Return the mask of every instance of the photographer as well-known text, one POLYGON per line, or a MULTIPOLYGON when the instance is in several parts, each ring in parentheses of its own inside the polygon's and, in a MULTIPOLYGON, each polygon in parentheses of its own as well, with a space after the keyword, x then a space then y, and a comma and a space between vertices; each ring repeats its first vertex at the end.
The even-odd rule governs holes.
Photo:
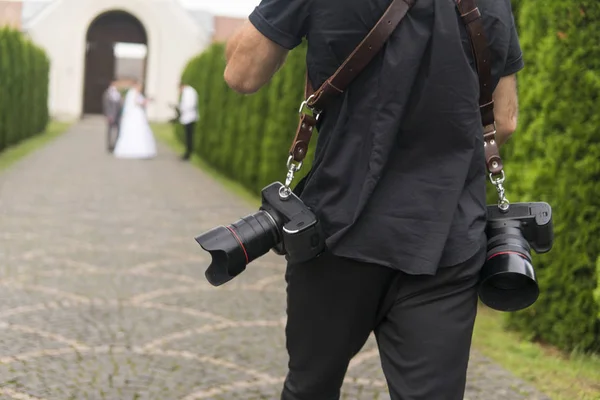
POLYGON ((181 82, 179 87, 180 93, 180 102, 176 109, 177 109, 179 116, 179 123, 183 126, 185 134, 185 152, 181 158, 184 161, 189 160, 193 151, 193 138, 196 124, 199 118, 198 107, 198 92, 191 86, 181 82))
MULTIPOLYGON (((458 400, 463 398, 473 327, 477 309, 477 283, 486 253, 486 164, 479 102, 479 84, 469 37, 454 0, 417 0, 380 52, 345 91, 331 101, 318 119, 318 141, 312 170, 294 191, 318 216, 326 236, 327 252, 306 263, 288 263, 286 274, 288 299, 287 345, 290 361, 282 396, 284 400, 337 400, 350 359, 361 349, 371 332, 375 332, 392 400, 458 400)), ((242 93, 253 93, 266 84, 283 64, 289 51, 308 39, 307 66, 310 83, 315 89, 328 79, 375 25, 391 0, 263 0, 227 45, 225 79, 231 88, 242 93)), ((498 145, 504 143, 516 128, 517 99, 515 74, 524 67, 509 0, 478 0, 491 55, 498 145)))

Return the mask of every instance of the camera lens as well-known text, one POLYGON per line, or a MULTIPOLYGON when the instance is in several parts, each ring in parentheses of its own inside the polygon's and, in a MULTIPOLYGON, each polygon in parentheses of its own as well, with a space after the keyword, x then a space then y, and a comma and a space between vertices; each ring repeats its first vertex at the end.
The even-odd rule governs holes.
MULTIPOLYGON (((500 290, 515 290, 520 288, 523 284, 522 277, 509 274, 500 274, 489 284, 494 286, 495 289, 500 290)), ((520 257, 517 253, 516 255, 520 257)))
POLYGON ((519 223, 515 221, 490 224, 488 231, 488 247, 487 260, 481 272, 481 283, 479 289, 479 296, 482 302, 492 309, 503 311, 517 311, 528 307, 536 301, 539 295, 539 290, 531 261, 529 244, 522 234, 519 223))
POLYGON ((279 229, 275 220, 268 212, 261 210, 256 213, 243 218, 226 227, 221 226, 213 229, 197 237, 196 240, 203 249, 211 254, 212 260, 205 274, 208 281, 215 286, 219 286, 229 281, 244 271, 247 265, 252 261, 265 254, 272 248, 278 244, 280 240, 279 229))

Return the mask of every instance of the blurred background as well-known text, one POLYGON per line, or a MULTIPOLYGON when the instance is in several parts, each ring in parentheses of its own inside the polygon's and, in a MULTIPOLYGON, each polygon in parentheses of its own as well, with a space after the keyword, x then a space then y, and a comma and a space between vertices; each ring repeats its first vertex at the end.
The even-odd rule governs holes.
POLYGON ((114 77, 123 86, 135 79, 145 83, 147 94, 161 100, 148 106, 148 117, 155 120, 165 120, 171 113, 167 103, 176 101, 179 75, 188 60, 215 42, 225 41, 244 20, 243 14, 248 15, 248 2, 217 2, 149 0, 128 2, 108 1, 80 1, 76 2, 45 0, 33 0, 19 1, 0 1, 0 22, 21 32, 23 36, 44 49, 52 64, 49 77, 49 109, 54 118, 71 119, 84 114, 100 114, 102 93, 114 77), (56 28, 67 23, 68 27, 56 28), (215 10, 225 14, 215 14, 215 10))

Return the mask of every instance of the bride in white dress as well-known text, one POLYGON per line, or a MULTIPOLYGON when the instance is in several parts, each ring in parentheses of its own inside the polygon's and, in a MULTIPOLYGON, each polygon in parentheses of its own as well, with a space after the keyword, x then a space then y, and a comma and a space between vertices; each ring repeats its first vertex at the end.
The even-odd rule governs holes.
POLYGON ((120 125, 119 137, 113 153, 116 158, 141 159, 154 158, 157 154, 156 143, 145 112, 145 107, 148 101, 141 92, 141 84, 136 84, 128 91, 125 99, 123 112, 120 125))

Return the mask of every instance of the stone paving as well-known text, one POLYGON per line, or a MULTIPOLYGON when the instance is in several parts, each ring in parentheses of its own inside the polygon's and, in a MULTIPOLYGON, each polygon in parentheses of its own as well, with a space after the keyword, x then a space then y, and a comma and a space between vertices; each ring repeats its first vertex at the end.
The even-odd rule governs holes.
MULTIPOLYGON (((285 294, 283 260, 271 253, 254 263, 245 273, 224 287, 214 288, 204 280, 204 269, 209 260, 192 238, 213 226, 229 223, 255 210, 193 167, 178 160, 176 154, 160 146, 158 158, 146 161, 116 160, 105 152, 104 125, 100 118, 85 119, 59 139, 0 174, 0 399, 36 400, 51 399, 183 399, 277 399, 286 370, 287 357, 284 338, 285 294)), ((548 399, 473 351, 465 400, 490 400, 548 399)), ((343 399, 362 400, 389 399, 372 337, 350 366, 343 390, 343 399)))

